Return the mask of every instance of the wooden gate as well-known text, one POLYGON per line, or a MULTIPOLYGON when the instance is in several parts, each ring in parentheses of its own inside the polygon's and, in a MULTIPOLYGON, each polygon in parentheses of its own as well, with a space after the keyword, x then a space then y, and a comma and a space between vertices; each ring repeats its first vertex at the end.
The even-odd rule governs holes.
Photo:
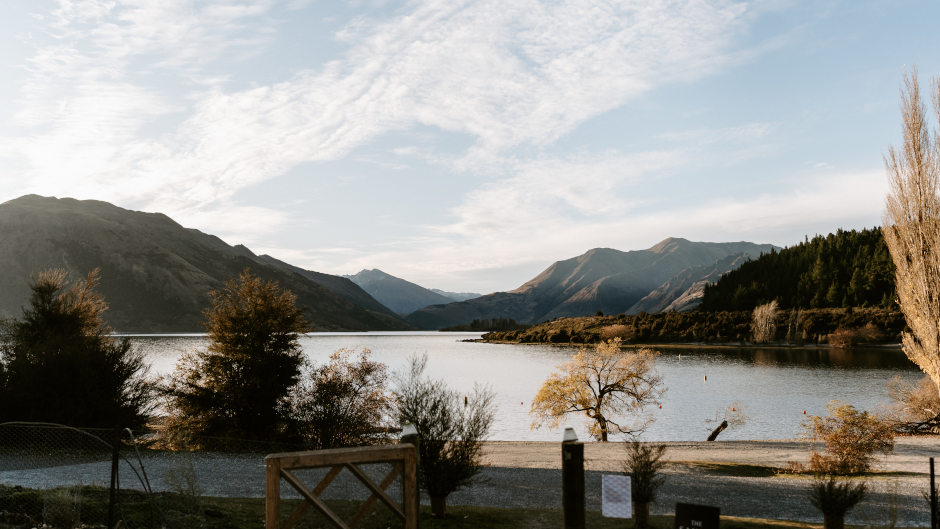
POLYGON ((291 529, 311 505, 320 511, 339 529, 350 529, 356 526, 369 511, 377 499, 386 504, 391 511, 404 521, 404 529, 418 529, 418 494, 416 448, 409 443, 374 447, 363 447, 273 454, 266 456, 266 529, 291 529), (363 483, 371 492, 370 498, 365 500, 347 523, 340 517, 319 497, 344 468, 363 483), (280 520, 280 488, 281 478, 288 482, 304 499, 286 522, 280 520), (332 467, 312 490, 299 480, 292 471, 299 469, 321 468, 332 467), (392 470, 378 485, 358 467, 362 464, 374 464, 383 462, 393 463, 392 470), (402 478, 402 505, 390 498, 385 491, 400 474, 402 478))

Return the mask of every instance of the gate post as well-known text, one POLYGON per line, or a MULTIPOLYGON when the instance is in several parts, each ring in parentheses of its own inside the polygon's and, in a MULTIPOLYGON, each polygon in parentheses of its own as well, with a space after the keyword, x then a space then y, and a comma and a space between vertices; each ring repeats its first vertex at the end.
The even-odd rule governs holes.
POLYGON ((571 427, 565 429, 562 445, 562 495, 565 529, 585 529, 585 516, 584 453, 584 444, 577 441, 577 436, 571 427))

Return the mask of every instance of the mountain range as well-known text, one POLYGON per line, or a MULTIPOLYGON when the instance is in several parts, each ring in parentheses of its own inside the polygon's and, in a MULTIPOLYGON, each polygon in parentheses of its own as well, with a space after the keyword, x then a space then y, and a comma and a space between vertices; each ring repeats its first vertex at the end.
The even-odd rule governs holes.
POLYGON ((581 316, 598 312, 611 314, 693 308, 701 298, 705 283, 711 281, 745 261, 775 249, 774 245, 745 242, 716 243, 694 242, 679 238, 668 238, 648 249, 625 252, 608 248, 593 249, 580 256, 554 263, 536 277, 513 291, 495 293, 461 302, 429 306, 407 315, 406 320, 419 328, 433 329, 462 324, 477 319, 510 318, 522 323, 535 323, 567 316, 581 316))
POLYGON ((359 271, 356 275, 345 276, 381 303, 396 313, 403 316, 429 305, 444 304, 479 297, 481 294, 465 293, 452 293, 434 289, 427 289, 416 284, 391 275, 377 269, 359 271))
POLYGON ((208 306, 208 291, 219 289, 246 269, 267 281, 277 281, 280 286, 293 292, 315 330, 404 330, 413 328, 347 279, 300 269, 267 256, 257 256, 244 246, 231 246, 215 236, 184 228, 163 214, 129 211, 101 201, 61 199, 29 195, 0 204, 0 317, 19 317, 29 298, 29 278, 40 270, 53 267, 65 268, 73 279, 80 279, 97 267, 102 274, 99 289, 110 306, 104 317, 114 329, 121 332, 181 332, 202 330, 203 312, 208 306))
POLYGON ((467 324, 474 320, 511 319, 521 323, 535 323, 560 317, 587 315, 600 311, 608 314, 689 310, 699 303, 705 286, 745 262, 776 247, 745 242, 723 243, 694 242, 671 237, 646 250, 624 251, 599 247, 576 257, 556 262, 515 290, 484 295, 433 291, 375 269, 344 277, 307 270, 266 255, 257 255, 242 245, 231 246, 215 236, 182 227, 164 214, 129 211, 105 202, 29 195, 0 204, 0 317, 18 317, 29 299, 29 278, 40 270, 53 267, 64 268, 76 280, 98 267, 101 272, 100 290, 110 306, 105 318, 118 332, 200 332, 210 290, 217 290, 245 269, 294 293, 315 331, 436 329, 467 324))

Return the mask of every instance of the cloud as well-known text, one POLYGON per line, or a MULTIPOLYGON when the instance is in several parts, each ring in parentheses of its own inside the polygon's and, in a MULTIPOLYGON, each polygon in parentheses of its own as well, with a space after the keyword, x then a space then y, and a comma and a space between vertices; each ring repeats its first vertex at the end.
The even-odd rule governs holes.
MULTIPOLYGON (((238 190, 277 177, 302 162, 339 159, 383 134, 422 125, 467 135, 474 140, 466 160, 484 159, 495 165, 518 145, 547 146, 586 120, 618 106, 662 84, 709 74, 726 63, 733 34, 748 23, 748 5, 729 2, 551 2, 454 1, 428 0, 408 3, 387 20, 357 19, 336 35, 349 45, 348 52, 317 70, 301 70, 274 84, 231 90, 208 64, 261 48, 275 36, 274 1, 195 3, 189 0, 104 2, 61 0, 51 19, 52 43, 38 49, 30 63, 31 75, 18 118, 30 139, 4 138, 0 150, 21 152, 30 162, 33 187, 44 188, 63 180, 63 167, 70 167, 69 188, 107 192, 105 198, 163 203, 172 198, 198 208, 229 200, 238 190), (168 118, 180 124, 156 135, 145 131, 153 122, 168 118), (153 78, 169 80, 166 88, 153 78)), ((291 1, 287 8, 303 7, 291 1)))
MULTIPOLYGON (((708 199, 693 205, 665 207, 650 211, 625 209, 616 215, 594 214, 585 209, 558 207, 562 199, 552 189, 529 187, 530 177, 511 179, 497 187, 485 187, 472 194, 456 213, 462 217, 452 225, 436 228, 439 233, 398 245, 388 245, 360 255, 346 255, 338 261, 322 255, 306 257, 324 270, 349 273, 381 264, 383 269, 420 284, 485 291, 514 289, 555 261, 570 258, 596 247, 611 247, 622 250, 645 249, 667 237, 684 237, 692 240, 720 242, 746 240, 753 242, 789 245, 802 241, 804 235, 825 234, 840 228, 860 228, 878 225, 888 185, 882 169, 851 171, 811 171, 791 179, 783 192, 740 198, 728 197, 708 199), (480 205, 490 199, 496 203, 480 205)), ((635 157, 613 156, 605 161, 578 166, 575 160, 545 161, 541 166, 549 171, 544 180, 562 181, 567 173, 575 183, 586 184, 594 170, 601 181, 619 166, 630 167, 643 161, 646 165, 597 194, 601 196, 622 184, 626 189, 619 192, 642 195, 629 181, 683 162, 664 152, 635 157)))

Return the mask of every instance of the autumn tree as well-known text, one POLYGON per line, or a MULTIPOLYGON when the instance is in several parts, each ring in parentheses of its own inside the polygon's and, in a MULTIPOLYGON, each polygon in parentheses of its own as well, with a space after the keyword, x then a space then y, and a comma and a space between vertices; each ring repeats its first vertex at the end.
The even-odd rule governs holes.
POLYGON ((590 433, 598 439, 606 443, 610 431, 631 434, 644 430, 652 420, 650 416, 638 417, 645 406, 658 403, 663 390, 661 378, 654 369, 656 351, 646 348, 620 350, 620 338, 597 344, 594 348, 581 348, 571 361, 558 367, 559 373, 553 373, 543 384, 534 398, 530 411, 534 418, 532 427, 537 428, 546 423, 556 428, 563 418, 572 413, 582 413, 591 420, 590 433))
MULTIPOLYGON (((891 147, 885 160, 889 176, 890 192, 887 198, 883 230, 885 239, 896 268, 896 286, 899 304, 910 330, 902 335, 903 349, 908 358, 920 367, 932 380, 940 393, 940 194, 940 138, 928 123, 915 70, 905 76, 901 99, 903 140, 900 148, 891 147)), ((933 106, 940 120, 940 80, 936 80, 933 92, 933 106)))
POLYGON ((825 444, 823 454, 813 450, 810 459, 810 469, 815 473, 837 475, 855 474, 868 471, 875 462, 874 454, 878 452, 887 455, 894 449, 894 440, 892 427, 889 421, 865 411, 860 411, 848 404, 833 400, 827 407, 829 413, 826 417, 810 416, 804 426, 807 436, 815 441, 819 440, 825 444))
POLYGON ((431 499, 432 515, 439 517, 446 516, 446 499, 449 494, 470 483, 482 468, 482 443, 487 436, 495 416, 495 393, 484 387, 476 386, 472 395, 462 398, 442 381, 431 379, 424 374, 427 357, 412 358, 408 370, 396 376, 396 386, 393 392, 395 415, 401 425, 412 424, 417 431, 419 438, 419 480, 431 499))
POLYGON ((0 339, 0 422, 15 420, 53 422, 82 427, 138 427, 143 425, 153 407, 153 386, 146 378, 147 369, 141 353, 133 349, 127 338, 115 339, 102 317, 107 305, 102 295, 94 289, 99 283, 98 270, 93 271, 83 280, 69 282, 67 271, 60 269, 41 271, 30 284, 30 305, 23 310, 22 318, 7 322, 0 339))
POLYGON ((388 373, 385 364, 371 360, 368 348, 357 351, 343 348, 332 353, 326 363, 315 366, 304 376, 293 393, 291 404, 301 439, 313 447, 319 449, 370 444, 376 441, 376 434, 386 423, 391 407, 391 397, 386 388, 388 373))
POLYGON ((777 300, 757 306, 753 311, 751 329, 755 343, 765 343, 773 341, 776 331, 776 323, 775 323, 778 307, 777 300))
POLYGON ((208 437, 231 437, 260 440, 284 439, 289 432, 295 432, 288 396, 299 379, 304 361, 298 337, 307 327, 300 308, 295 305, 295 296, 288 291, 281 290, 275 282, 266 282, 246 270, 235 280, 227 282, 222 290, 210 292, 210 306, 205 313, 205 324, 209 340, 208 348, 184 354, 165 387, 170 413, 170 425, 173 430, 195 436, 197 444, 206 444, 208 437))

